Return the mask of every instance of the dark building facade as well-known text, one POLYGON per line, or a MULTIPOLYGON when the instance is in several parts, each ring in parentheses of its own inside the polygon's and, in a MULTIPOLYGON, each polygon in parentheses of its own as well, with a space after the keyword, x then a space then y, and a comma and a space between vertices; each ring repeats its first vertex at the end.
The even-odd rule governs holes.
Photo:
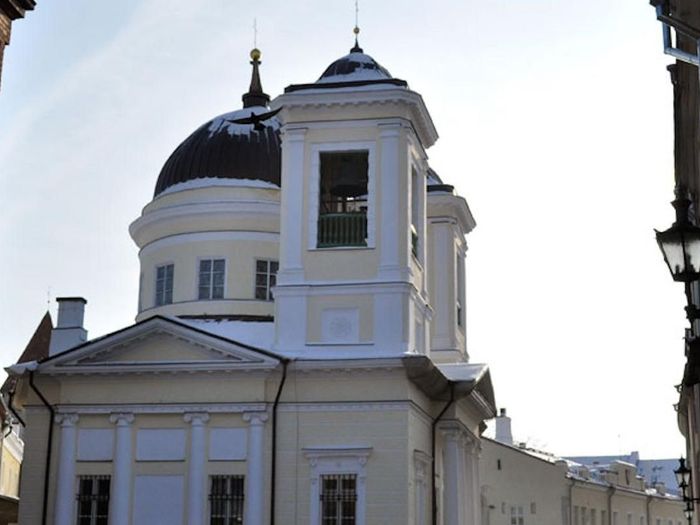
POLYGON ((26 11, 35 9, 35 0, 0 0, 0 81, 2 74, 3 59, 5 48, 10 43, 11 27, 14 20, 24 17, 26 11))

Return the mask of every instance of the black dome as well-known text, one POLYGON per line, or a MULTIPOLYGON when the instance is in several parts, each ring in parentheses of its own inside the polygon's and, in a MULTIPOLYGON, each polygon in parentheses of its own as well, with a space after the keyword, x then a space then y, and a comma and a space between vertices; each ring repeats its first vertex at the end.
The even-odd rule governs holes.
POLYGON ((378 80, 391 79, 392 77, 390 73, 370 56, 365 54, 358 48, 354 48, 351 53, 336 60, 326 69, 317 82, 321 83, 330 82, 336 82, 342 80, 350 81, 359 80, 378 80))
POLYGON ((261 106, 246 108, 219 116, 201 126, 176 148, 163 167, 157 181, 154 196, 158 195, 171 186, 196 179, 211 178, 249 180, 262 181, 280 186, 281 156, 279 122, 274 116, 265 120, 259 124, 243 124, 230 121, 270 112, 268 108, 261 106))

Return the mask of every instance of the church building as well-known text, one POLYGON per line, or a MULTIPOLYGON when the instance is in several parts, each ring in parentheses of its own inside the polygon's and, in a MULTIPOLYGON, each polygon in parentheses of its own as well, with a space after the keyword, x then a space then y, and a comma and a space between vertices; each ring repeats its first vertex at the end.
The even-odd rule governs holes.
POLYGON ((362 50, 356 41, 350 53, 330 64, 316 82, 292 84, 272 101, 262 90, 259 49, 251 51, 252 79, 241 108, 210 119, 184 140, 168 158, 155 182, 154 196, 129 228, 140 259, 138 310, 134 324, 90 340, 83 322, 86 299, 60 297, 56 323, 31 358, 7 368, 12 380, 6 399, 26 427, 19 510, 22 525, 189 525, 216 524, 383 525, 476 525, 481 523, 479 457, 484 420, 495 417, 495 402, 487 365, 470 363, 466 345, 465 288, 466 235, 476 226, 467 203, 429 167, 426 151, 439 138, 423 98, 362 50))

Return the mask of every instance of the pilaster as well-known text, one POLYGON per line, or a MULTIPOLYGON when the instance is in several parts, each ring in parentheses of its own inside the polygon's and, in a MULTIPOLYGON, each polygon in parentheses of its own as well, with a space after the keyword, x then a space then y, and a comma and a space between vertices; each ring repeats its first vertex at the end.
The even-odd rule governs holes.
POLYGON ((206 485, 205 470, 206 424, 209 419, 209 413, 187 413, 182 417, 186 423, 190 423, 191 427, 188 478, 188 525, 202 525, 204 522, 204 518, 206 495, 206 485))
POLYGON ((109 510, 111 525, 130 525, 132 467, 133 458, 132 449, 132 430, 131 426, 134 420, 134 415, 130 413, 115 413, 110 415, 110 422, 116 425, 115 448, 109 510))
POLYGON ((60 414, 56 416, 56 421, 60 426, 60 437, 58 470, 55 509, 55 525, 71 525, 74 520, 75 494, 75 469, 77 434, 76 425, 80 416, 74 414, 60 414))
POLYGON ((263 525, 264 521, 265 468, 264 461, 264 426, 269 416, 264 412, 248 412, 243 415, 243 420, 249 423, 248 432, 247 478, 245 524, 250 525, 263 525))

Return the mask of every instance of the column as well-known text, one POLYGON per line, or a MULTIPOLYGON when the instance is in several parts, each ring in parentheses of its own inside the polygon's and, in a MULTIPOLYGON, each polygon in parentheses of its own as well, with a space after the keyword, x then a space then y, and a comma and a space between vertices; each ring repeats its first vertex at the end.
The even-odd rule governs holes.
POLYGON ((379 172, 375 178, 375 188, 370 188, 370 192, 381 195, 381 203, 375 198, 375 207, 379 207, 379 214, 376 223, 380 231, 379 238, 382 244, 380 252, 380 270, 387 273, 386 278, 400 279, 400 270, 408 266, 407 254, 401 254, 400 234, 404 234, 408 240, 407 222, 408 218, 408 202, 400 202, 400 198, 405 198, 405 193, 401 193, 401 177, 399 159, 399 142, 401 130, 401 124, 381 125, 380 138, 381 147, 379 172))
POLYGON ((247 460, 247 480, 245 521, 246 525, 263 525, 264 519, 265 470, 264 459, 264 424, 268 417, 265 412, 253 412, 243 414, 244 421, 249 422, 247 460))
POLYGON ((76 425, 78 420, 78 414, 58 414, 55 421, 60 424, 60 438, 55 508, 55 525, 72 525, 73 521, 75 500, 75 462, 77 435, 76 425))
POLYGON ((206 496, 205 456, 206 444, 206 424, 210 416, 206 413, 186 413, 184 416, 184 421, 191 424, 190 445, 188 477, 188 525, 203 525, 204 516, 206 496))
POLYGON ((443 433, 443 472, 444 476, 443 491, 443 521, 444 525, 464 525, 460 520, 460 510, 461 500, 463 496, 460 485, 460 431, 455 429, 451 429, 443 433))
POLYGON ((129 525, 131 504, 132 452, 132 441, 131 424, 135 418, 131 413, 117 413, 110 415, 110 421, 116 425, 115 448, 113 464, 113 472, 110 490, 110 507, 109 512, 111 525, 129 525))

